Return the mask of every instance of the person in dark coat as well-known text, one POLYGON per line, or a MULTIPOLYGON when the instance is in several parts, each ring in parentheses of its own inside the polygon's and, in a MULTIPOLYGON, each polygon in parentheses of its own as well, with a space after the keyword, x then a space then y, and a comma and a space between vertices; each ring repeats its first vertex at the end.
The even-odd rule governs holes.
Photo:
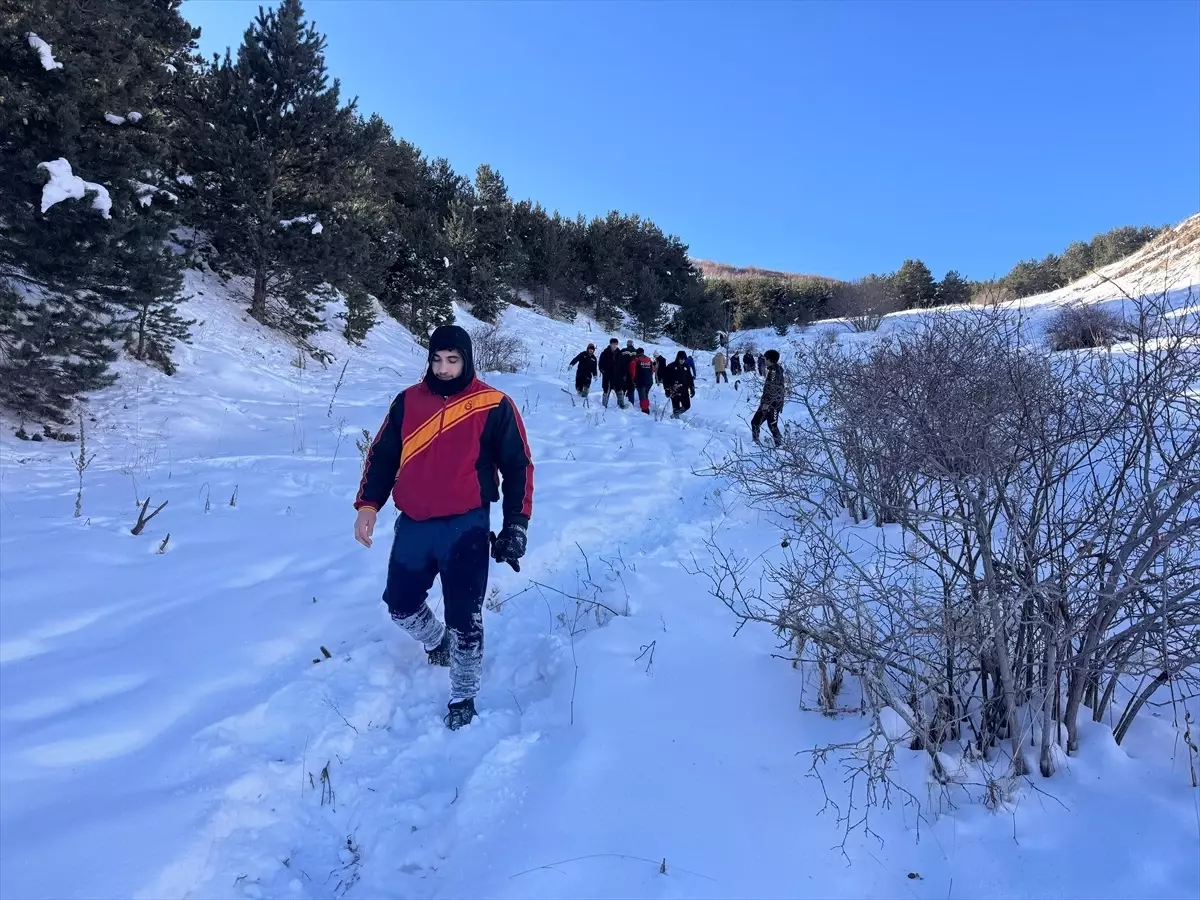
POLYGON ((686 361, 687 357, 686 352, 681 350, 677 354, 675 362, 668 366, 664 374, 663 383, 664 388, 672 403, 672 417, 677 418, 684 412, 690 409, 690 399, 695 396, 695 383, 686 361))
POLYGON ((742 368, 741 356, 736 353, 732 353, 729 358, 730 373, 735 377, 741 376, 742 368))
POLYGON ((667 362, 664 356, 660 352, 654 357, 655 367, 655 383, 661 385, 663 381, 663 375, 667 366, 667 362))
MULTIPOLYGON (((767 362, 765 354, 760 353, 757 360, 757 370, 759 375, 765 377, 767 368, 767 362)), ((778 356, 777 351, 775 356, 778 356)))
POLYGON ((747 350, 743 355, 742 359, 743 369, 747 375, 755 373, 756 366, 755 357, 751 351, 747 350))
POLYGON ((626 346, 621 351, 619 359, 623 387, 626 398, 631 405, 634 403, 635 387, 630 374, 630 365, 638 353, 632 340, 627 340, 626 346))
POLYGON ((777 424, 786 398, 786 387, 783 370, 779 363, 779 352, 771 348, 763 355, 766 368, 762 395, 759 406, 750 423, 754 442, 760 444, 759 431, 763 423, 767 423, 777 447, 782 444, 782 435, 777 424))
POLYGON ((645 353, 643 348, 637 348, 637 354, 630 365, 630 378, 636 389, 640 407, 642 412, 648 415, 650 411, 649 393, 653 386, 654 376, 654 363, 645 353))
POLYGON ((595 355, 596 351, 594 343, 589 343, 586 349, 570 361, 569 368, 578 364, 579 368, 576 373, 575 384, 576 390, 580 396, 586 399, 590 389, 590 385, 598 370, 598 362, 595 355))
POLYGON ((616 392, 619 407, 624 408, 623 388, 624 370, 620 369, 621 359, 621 353, 618 339, 614 337, 610 339, 608 346, 600 355, 598 362, 598 367, 601 375, 603 392, 602 399, 603 406, 607 407, 610 392, 616 392))

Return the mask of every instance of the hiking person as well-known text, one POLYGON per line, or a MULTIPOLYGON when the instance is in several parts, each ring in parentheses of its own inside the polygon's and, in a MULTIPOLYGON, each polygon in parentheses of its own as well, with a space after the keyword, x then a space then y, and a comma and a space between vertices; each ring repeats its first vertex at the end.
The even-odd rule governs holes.
POLYGON ((695 397, 695 386, 693 377, 686 361, 687 355, 685 351, 681 350, 677 353, 675 362, 668 366, 664 375, 664 387, 672 403, 672 418, 678 418, 682 413, 690 409, 690 398, 695 397))
POLYGON ((590 389, 590 385, 598 370, 598 363, 595 353, 595 347, 594 343, 589 343, 586 349, 575 357, 567 366, 571 367, 579 364, 575 379, 576 392, 582 397, 586 399, 590 389))
POLYGON ((635 387, 630 372, 630 365, 639 353, 631 340, 627 340, 626 346, 622 349, 619 361, 627 401, 632 405, 635 399, 635 387))
POLYGON ((690 353, 686 353, 685 356, 686 360, 686 364, 691 374, 694 382, 697 376, 697 371, 694 359, 690 353))
POLYGON ((729 362, 731 374, 736 378, 736 377, 740 376, 742 371, 741 358, 736 352, 730 354, 729 362))
POLYGON ((514 566, 525 553, 533 498, 534 469, 523 422, 512 399, 476 378, 471 338, 460 326, 438 326, 428 342, 428 367, 422 380, 397 394, 368 451, 356 499, 355 540, 370 548, 378 513, 390 495, 400 513, 396 521, 383 599, 393 620, 424 647, 429 664, 449 667, 451 697, 444 720, 453 731, 473 721, 481 677, 483 648, 482 610, 489 573, 489 540, 491 559, 514 566), (445 624, 437 619, 425 600, 436 576, 440 575, 445 609, 445 624), (503 526, 497 538, 489 531, 491 503, 500 499, 500 475, 503 479, 503 526))
POLYGON ((619 369, 620 357, 619 342, 617 337, 611 338, 607 347, 600 355, 598 365, 602 380, 602 405, 607 408, 610 392, 616 392, 619 406, 624 409, 623 392, 620 388, 621 382, 619 369))
POLYGON ((667 366, 667 362, 664 356, 659 351, 654 358, 655 366, 655 383, 659 385, 663 384, 663 375, 667 366))
POLYGON ((726 370, 726 357, 723 351, 719 349, 714 356, 712 362, 714 370, 714 375, 716 383, 720 383, 724 379, 728 384, 728 376, 726 370))
POLYGON ((750 375, 754 373, 756 369, 756 364, 754 355, 748 348, 743 355, 742 361, 744 374, 750 375))
POLYGON ((778 427, 778 422, 786 397, 786 387, 782 368, 779 364, 779 354, 777 350, 771 349, 764 354, 765 376, 760 404, 750 423, 754 442, 760 444, 759 431, 764 421, 768 424, 777 448, 782 442, 782 435, 778 427))
POLYGON ((759 353, 757 360, 757 370, 759 375, 765 377, 767 365, 765 354, 759 353))
POLYGON ((636 355, 630 365, 630 380, 637 392, 639 405, 642 412, 648 415, 650 410, 649 392, 653 386, 654 376, 654 363, 645 353, 644 348, 637 348, 636 355))

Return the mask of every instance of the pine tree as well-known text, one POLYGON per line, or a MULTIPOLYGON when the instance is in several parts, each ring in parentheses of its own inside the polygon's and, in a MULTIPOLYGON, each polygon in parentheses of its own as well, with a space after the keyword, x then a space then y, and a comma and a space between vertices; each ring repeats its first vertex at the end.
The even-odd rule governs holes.
POLYGON ((436 326, 452 322, 454 293, 450 243, 442 229, 442 217, 448 206, 442 195, 453 192, 459 186, 445 161, 429 164, 412 144, 393 138, 389 130, 374 149, 370 161, 375 192, 384 198, 388 231, 387 267, 371 288, 387 312, 419 338, 424 338, 436 326))
POLYGON ((43 0, 0 8, 0 178, 6 189, 0 192, 0 278, 4 292, 0 322, 0 375, 5 401, 28 415, 61 420, 73 396, 108 385, 117 344, 123 337, 132 353, 169 369, 172 341, 186 338, 186 322, 175 311, 181 278, 180 261, 165 247, 171 231, 178 223, 167 168, 167 138, 178 113, 172 107, 171 83, 193 50, 196 33, 179 15, 177 0, 117 0, 99 5, 62 4, 43 0))
POLYGON ((936 282, 926 264, 920 260, 907 259, 894 276, 894 283, 902 308, 925 308, 933 305, 936 300, 936 282))
POLYGON ((487 164, 481 164, 477 171, 470 209, 463 202, 456 212, 454 233, 466 266, 457 273, 459 293, 471 306, 472 315, 484 321, 494 322, 502 310, 515 285, 516 276, 519 268, 516 242, 512 240, 512 207, 503 178, 487 164))
POLYGON ((283 0, 273 11, 261 10, 246 31, 235 62, 227 50, 224 58, 214 57, 206 92, 199 98, 191 137, 193 174, 197 177, 203 209, 199 224, 212 243, 214 268, 254 279, 249 311, 257 319, 304 337, 321 327, 320 314, 329 290, 346 284, 365 237, 364 229, 348 220, 347 203, 354 193, 354 175, 371 150, 374 134, 356 126, 354 101, 341 107, 339 80, 329 83, 324 57, 325 37, 305 21, 301 0, 283 0))
POLYGON ((971 285, 955 270, 949 270, 937 287, 936 301, 937 305, 961 305, 971 303, 971 285))

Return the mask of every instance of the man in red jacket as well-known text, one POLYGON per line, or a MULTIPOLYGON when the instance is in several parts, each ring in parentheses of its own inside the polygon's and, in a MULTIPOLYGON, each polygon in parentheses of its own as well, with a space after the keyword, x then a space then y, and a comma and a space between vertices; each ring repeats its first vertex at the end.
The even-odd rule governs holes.
POLYGON ((500 479, 503 475, 503 527, 491 545, 491 557, 519 569, 518 561, 525 553, 533 490, 533 464, 522 420, 512 399, 476 378, 470 336, 459 326, 441 326, 431 335, 428 352, 429 366, 423 380, 397 395, 369 450, 356 500, 355 539, 370 548, 378 511, 390 496, 399 510, 383 598, 393 619, 424 646, 430 663, 450 667, 451 697, 445 722, 453 730, 469 723, 476 715, 474 700, 480 688, 483 645, 482 609, 488 578, 490 504, 500 499, 500 479), (440 573, 445 607, 445 625, 436 618, 426 602, 428 591, 440 573))

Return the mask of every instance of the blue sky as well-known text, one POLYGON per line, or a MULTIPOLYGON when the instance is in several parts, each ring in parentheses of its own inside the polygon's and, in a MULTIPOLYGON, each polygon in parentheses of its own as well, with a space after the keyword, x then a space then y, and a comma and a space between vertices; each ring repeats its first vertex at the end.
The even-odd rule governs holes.
MULTIPOLYGON (((1003 274, 1021 258, 1039 257, 1118 225, 1174 223, 1200 210, 1200 2, 1114 2, 765 2, 466 2, 417 3, 394 0, 308 0, 307 15, 328 38, 328 68, 365 112, 380 112, 398 134, 467 175, 485 161, 502 173, 514 199, 530 198, 568 215, 634 211, 684 240, 695 257, 845 278, 896 269, 906 257, 922 257, 938 276, 951 267, 974 279, 1003 274)), ((259 4, 237 0, 185 0, 183 14, 202 29, 205 54, 237 46, 259 4)))

